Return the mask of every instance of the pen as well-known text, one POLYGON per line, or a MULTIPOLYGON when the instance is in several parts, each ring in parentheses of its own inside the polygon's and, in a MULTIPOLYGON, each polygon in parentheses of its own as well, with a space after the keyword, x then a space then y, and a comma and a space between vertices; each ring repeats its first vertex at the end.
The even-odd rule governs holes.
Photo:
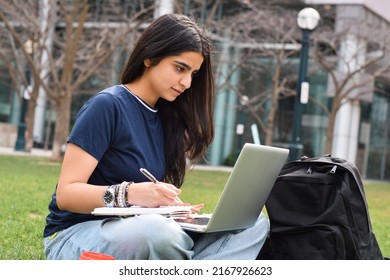
MULTIPOLYGON (((148 170, 144 168, 140 168, 140 172, 144 175, 151 181, 156 184, 160 182, 148 171, 148 170)), ((180 203, 184 203, 179 199, 181 198, 176 197, 176 201, 180 203)))
POLYGON ((156 184, 160 182, 147 170, 143 168, 140 168, 140 172, 144 174, 149 180, 156 184))

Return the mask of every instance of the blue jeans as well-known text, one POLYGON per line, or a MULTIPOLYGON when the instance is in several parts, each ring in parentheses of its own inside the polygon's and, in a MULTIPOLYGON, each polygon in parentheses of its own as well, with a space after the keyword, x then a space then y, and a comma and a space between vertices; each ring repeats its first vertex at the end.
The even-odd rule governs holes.
POLYGON ((174 220, 158 215, 146 215, 124 218, 109 218, 102 220, 97 220, 80 223, 44 239, 45 255, 47 259, 77 259, 85 251, 92 251, 106 254, 122 260, 143 260, 147 259, 164 260, 207 259, 218 260, 229 259, 238 260, 255 259, 264 243, 268 233, 269 227, 268 219, 262 213, 253 227, 241 231, 199 234, 194 234, 184 231, 174 220))

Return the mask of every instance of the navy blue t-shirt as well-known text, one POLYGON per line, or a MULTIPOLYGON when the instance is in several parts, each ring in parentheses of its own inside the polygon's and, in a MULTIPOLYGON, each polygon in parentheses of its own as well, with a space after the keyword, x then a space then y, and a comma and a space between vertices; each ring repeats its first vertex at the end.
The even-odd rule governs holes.
MULTIPOLYGON (((98 160, 98 164, 87 182, 96 185, 109 185, 116 184, 126 181, 142 182, 147 180, 139 170, 141 168, 146 168, 159 180, 163 180, 165 173, 164 138, 160 117, 157 110, 148 105, 122 85, 116 85, 100 92, 94 96, 81 108, 68 140, 80 147, 98 160)), ((100 219, 104 217, 87 214, 78 214, 58 209, 56 201, 56 192, 54 192, 49 207, 50 212, 46 219, 46 226, 44 230, 44 237, 49 236, 58 231, 69 227, 77 223, 95 219, 100 219)))

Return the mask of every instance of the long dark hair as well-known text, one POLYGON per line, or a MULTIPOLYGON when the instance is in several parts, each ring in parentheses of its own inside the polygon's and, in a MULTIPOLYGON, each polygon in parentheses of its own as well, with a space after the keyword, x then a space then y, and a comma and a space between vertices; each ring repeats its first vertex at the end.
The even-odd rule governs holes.
POLYGON ((135 80, 143 74, 145 69, 144 60, 149 58, 153 64, 157 64, 165 57, 179 54, 188 51, 193 51, 201 53, 204 59, 199 71, 193 79, 190 88, 172 102, 160 98, 156 105, 163 123, 165 140, 165 149, 166 171, 165 181, 170 182, 179 188, 183 183, 188 162, 192 164, 204 158, 208 147, 214 138, 214 124, 213 120, 215 87, 211 64, 211 56, 212 46, 205 28, 185 15, 173 14, 167 14, 160 17, 150 24, 141 36, 132 53, 122 73, 121 83, 126 84, 135 80))

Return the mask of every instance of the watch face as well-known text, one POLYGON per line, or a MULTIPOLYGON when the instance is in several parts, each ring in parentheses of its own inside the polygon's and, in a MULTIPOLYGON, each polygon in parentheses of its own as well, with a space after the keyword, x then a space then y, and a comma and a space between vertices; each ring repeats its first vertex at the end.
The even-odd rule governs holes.
POLYGON ((108 190, 106 190, 104 194, 103 199, 105 204, 109 204, 113 202, 114 200, 114 194, 108 190))

